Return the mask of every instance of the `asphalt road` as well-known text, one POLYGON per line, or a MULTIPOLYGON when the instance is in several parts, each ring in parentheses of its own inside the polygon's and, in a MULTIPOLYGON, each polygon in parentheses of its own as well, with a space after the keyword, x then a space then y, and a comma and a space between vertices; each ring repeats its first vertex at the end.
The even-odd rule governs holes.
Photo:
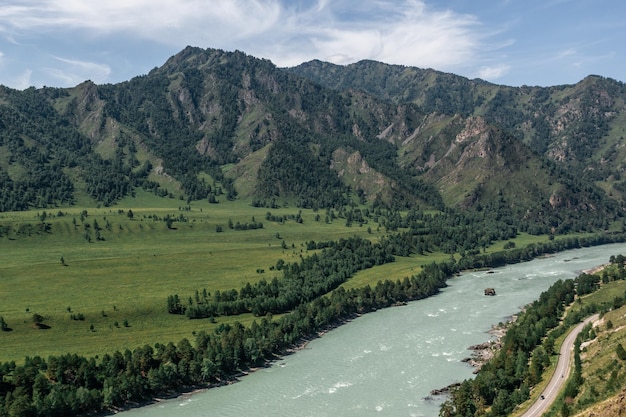
POLYGON ((587 323, 597 321, 600 316, 596 314, 586 319, 575 327, 566 337, 561 347, 559 358, 554 374, 546 387, 542 393, 543 399, 540 397, 522 417, 540 417, 552 405, 561 389, 563 389, 571 370, 571 361, 573 347, 576 337, 587 323))

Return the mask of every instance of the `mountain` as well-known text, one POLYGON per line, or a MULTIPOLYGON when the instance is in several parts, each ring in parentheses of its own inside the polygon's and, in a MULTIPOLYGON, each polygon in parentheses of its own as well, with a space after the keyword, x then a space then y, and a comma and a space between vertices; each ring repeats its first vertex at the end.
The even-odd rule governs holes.
POLYGON ((318 61, 312 61, 287 70, 335 90, 361 90, 395 103, 415 103, 426 113, 436 113, 466 117, 481 116, 490 124, 500 127, 539 154, 583 173, 590 179, 601 183, 605 191, 616 185, 612 191, 622 194, 623 186, 619 174, 624 168, 624 135, 626 86, 621 82, 597 76, 590 76, 575 85, 566 85, 543 88, 539 87, 511 87, 491 84, 481 80, 472 80, 452 74, 395 65, 389 65, 371 61, 362 61, 348 66, 340 66, 318 61))
POLYGON ((140 188, 185 200, 250 198, 256 206, 286 201, 309 208, 341 207, 358 201, 393 208, 461 209, 484 213, 532 232, 604 229, 621 214, 626 183, 622 182, 626 91, 620 82, 592 76, 573 86, 512 88, 429 70, 365 61, 343 67, 317 61, 286 69, 243 53, 188 47, 149 73, 118 84, 97 85, 89 81, 70 89, 47 88, 18 91, 3 87, 0 91, 0 211, 61 206, 81 202, 109 205, 140 188))

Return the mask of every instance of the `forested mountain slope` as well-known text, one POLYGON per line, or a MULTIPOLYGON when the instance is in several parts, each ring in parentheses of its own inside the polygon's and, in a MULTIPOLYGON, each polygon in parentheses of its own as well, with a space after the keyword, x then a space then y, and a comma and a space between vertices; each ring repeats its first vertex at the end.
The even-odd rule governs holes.
POLYGON ((288 200, 301 207, 338 207, 357 202, 368 202, 396 208, 421 207, 442 210, 447 207, 483 211, 533 232, 559 232, 604 228, 621 215, 622 192, 626 187, 620 177, 623 166, 624 90, 623 84, 593 76, 576 85, 545 88, 511 88, 433 71, 368 62, 341 67, 315 61, 290 69, 279 69, 270 62, 241 53, 188 47, 148 74, 118 84, 96 85, 88 81, 70 89, 43 88, 20 91, 2 88, 0 98, 0 211, 68 205, 87 197, 96 204, 110 205, 139 187, 182 200, 251 198, 258 206, 288 200))
POLYGON ((589 76, 575 85, 563 85, 544 88, 527 86, 513 87, 492 84, 478 79, 471 80, 457 75, 419 68, 390 65, 372 61, 362 61, 348 66, 340 66, 318 61, 312 61, 288 70, 335 90, 362 90, 396 103, 413 103, 419 105, 425 113, 440 113, 448 115, 481 116, 489 123, 497 126, 519 139, 534 151, 581 173, 591 180, 604 182, 605 188, 616 187, 611 191, 622 192, 624 186, 620 175, 624 168, 624 143, 626 115, 624 104, 626 100, 626 86, 621 82, 597 76, 589 76))

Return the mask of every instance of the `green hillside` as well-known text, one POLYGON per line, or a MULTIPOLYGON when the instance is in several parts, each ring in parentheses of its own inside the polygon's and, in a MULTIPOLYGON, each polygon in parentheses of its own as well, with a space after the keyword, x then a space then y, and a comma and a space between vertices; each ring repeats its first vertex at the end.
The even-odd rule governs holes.
POLYGON ((496 217, 507 217, 523 231, 535 233, 601 230, 622 215, 622 148, 624 124, 624 89, 621 83, 592 76, 573 86, 510 88, 432 71, 367 62, 341 67, 314 61, 289 70, 275 67, 271 62, 235 52, 188 47, 148 74, 118 84, 96 85, 89 81, 69 89, 44 88, 19 91, 3 88, 0 92, 0 182, 2 211, 53 208, 85 203, 109 207, 140 189, 159 195, 190 201, 251 198, 266 206, 274 199, 288 199, 301 208, 338 208, 356 202, 375 202, 389 208, 452 207, 481 211, 487 209, 496 217))

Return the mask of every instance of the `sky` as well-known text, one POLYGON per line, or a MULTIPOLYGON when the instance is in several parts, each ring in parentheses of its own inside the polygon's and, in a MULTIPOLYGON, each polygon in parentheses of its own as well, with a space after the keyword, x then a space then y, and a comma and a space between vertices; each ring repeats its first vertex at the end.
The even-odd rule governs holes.
POLYGON ((345 65, 364 59, 437 70, 511 86, 575 84, 591 73, 626 82, 626 2, 621 0, 219 0, 1 0, 0 5, 0 84, 17 89, 36 87, 72 87, 86 80, 100 84, 121 82, 147 73, 187 46, 241 51, 256 57, 269 59, 279 67, 290 67, 314 59, 345 65))

